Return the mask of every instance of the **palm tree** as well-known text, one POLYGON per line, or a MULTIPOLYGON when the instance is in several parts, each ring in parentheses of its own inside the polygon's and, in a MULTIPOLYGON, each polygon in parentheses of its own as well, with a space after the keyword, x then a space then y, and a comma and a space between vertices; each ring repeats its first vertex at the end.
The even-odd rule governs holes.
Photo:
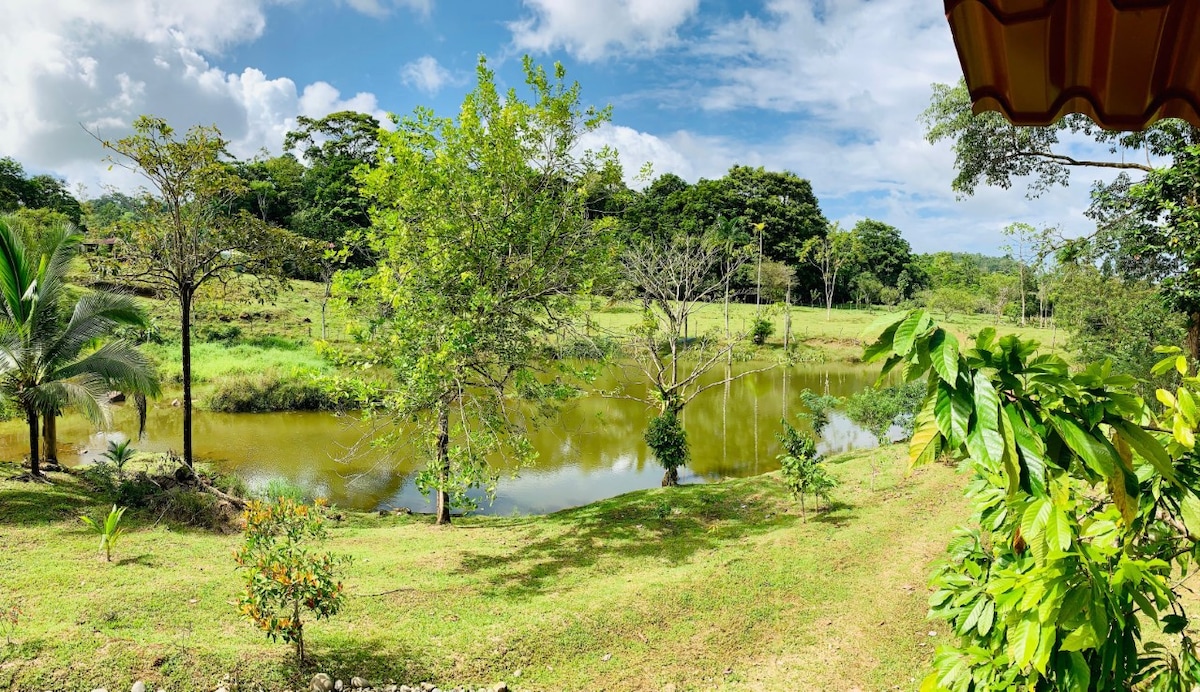
POLYGON ((724 323, 727 340, 731 338, 729 313, 730 283, 735 269, 744 259, 751 239, 743 228, 741 218, 730 218, 720 215, 707 235, 706 241, 710 247, 719 248, 722 253, 723 273, 725 277, 724 288, 724 323))
POLYGON ((81 237, 69 224, 49 228, 39 256, 32 256, 10 219, 0 216, 0 394, 16 402, 25 415, 29 428, 31 476, 41 476, 38 445, 39 419, 45 418, 47 449, 56 449, 55 416, 59 410, 73 406, 98 424, 107 424, 109 417, 107 394, 112 388, 155 395, 160 390, 152 363, 131 345, 123 341, 109 339, 118 326, 128 324, 143 325, 147 318, 130 296, 100 291, 88 292, 71 304, 68 299, 65 276, 81 237))

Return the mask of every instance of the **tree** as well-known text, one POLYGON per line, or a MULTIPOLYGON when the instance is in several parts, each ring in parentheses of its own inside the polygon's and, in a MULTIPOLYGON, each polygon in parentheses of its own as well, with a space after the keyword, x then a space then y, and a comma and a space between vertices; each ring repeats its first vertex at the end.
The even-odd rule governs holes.
MULTIPOLYGON (((1190 689, 1200 668, 1181 591, 1200 554, 1200 479, 1195 462, 1200 380, 1185 377, 1180 387, 1156 393, 1164 408, 1152 408, 1133 391, 1134 377, 1113 374, 1108 363, 1094 363, 1073 375, 1062 357, 1037 353, 1037 344, 1012 335, 997 339, 993 329, 982 330, 968 349, 918 309, 888 327, 864 355, 865 361, 885 361, 884 373, 898 367, 908 381, 928 376, 926 393, 910 443, 909 455, 914 464, 927 464, 943 455, 964 459, 973 476, 968 488, 974 523, 955 532, 946 560, 935 572, 930 616, 947 621, 958 641, 939 648, 921 690, 1024 689, 1071 690, 1190 689), (1143 641, 1143 626, 1163 630, 1162 641, 1143 641)), ((1189 365, 1176 347, 1153 372, 1186 372, 1189 365)))
POLYGON ((635 400, 657 409, 658 413, 648 426, 646 440, 664 468, 663 486, 677 486, 679 467, 685 465, 689 457, 686 437, 679 416, 687 404, 704 391, 767 368, 754 369, 735 375, 728 371, 724 378, 702 385, 700 379, 722 360, 726 360, 737 344, 745 339, 745 333, 737 333, 726 339, 718 334, 703 335, 693 342, 685 341, 684 328, 695 311, 721 292, 727 281, 727 273, 736 271, 747 258, 742 254, 729 263, 720 248, 693 237, 681 235, 665 242, 644 241, 626 250, 621 258, 626 277, 639 293, 644 319, 630 330, 631 363, 626 366, 639 372, 638 380, 648 384, 646 395, 629 394, 623 387, 610 391, 607 395, 635 400))
POLYGON ((134 134, 116 141, 100 140, 112 154, 108 160, 141 175, 149 184, 133 220, 113 228, 121 236, 113 257, 125 278, 169 296, 180 306, 183 397, 183 460, 189 467, 193 466, 191 343, 192 312, 197 293, 207 284, 231 282, 239 273, 258 278, 251 288, 267 293, 275 287, 271 280, 280 276, 293 242, 287 233, 266 224, 249 212, 235 212, 232 205, 245 189, 245 183, 227 162, 226 142, 215 127, 195 126, 180 138, 164 119, 145 115, 133 121, 134 134))
POLYGON ((285 151, 300 151, 308 166, 303 175, 303 197, 293 218, 293 229, 307 237, 333 242, 342 242, 347 232, 363 230, 370 225, 369 202, 360 190, 353 173, 359 168, 376 165, 380 128, 379 122, 372 115, 351 111, 339 111, 318 119, 300 116, 297 129, 286 134, 284 144, 285 151))
POLYGON ((29 431, 31 476, 41 477, 39 453, 39 420, 44 421, 48 454, 53 458, 56 450, 55 417, 65 407, 75 407, 96 423, 108 422, 108 392, 114 388, 154 395, 158 390, 154 367, 146 357, 124 341, 110 338, 119 325, 145 325, 145 315, 130 297, 106 292, 87 292, 72 304, 68 302, 66 272, 81 237, 68 226, 60 226, 47 241, 45 254, 31 255, 10 222, 0 216, 0 392, 18 404, 25 415, 29 431))
POLYGON ((731 337, 729 306, 731 291, 731 283, 734 273, 734 264, 741 265, 750 247, 750 236, 745 231, 740 220, 719 215, 716 223, 711 227, 706 237, 709 245, 720 249, 722 265, 721 269, 724 280, 723 302, 725 334, 727 340, 731 337))
POLYGON ((854 241, 852 233, 841 230, 840 225, 835 222, 829 226, 825 235, 808 239, 801 248, 799 258, 814 267, 819 273, 823 285, 828 320, 830 316, 839 273, 852 259, 854 251, 854 241))
POLYGON ((856 274, 864 272, 870 273, 885 287, 899 287, 901 276, 911 263, 913 259, 910 245, 896 228, 883 222, 871 219, 863 219, 856 223, 852 231, 855 240, 854 245, 855 250, 852 271, 856 274))
POLYGON ((1088 255, 1093 259, 1106 257, 1135 277, 1159 281, 1189 322, 1186 344, 1193 360, 1200 358, 1200 254, 1189 216, 1195 216, 1200 130, 1182 120, 1164 119, 1137 133, 1103 131, 1084 115, 1068 115, 1045 127, 1014 127, 997 112, 973 113, 965 85, 935 84, 931 104, 922 116, 930 143, 951 139, 958 173, 952 186, 959 193, 970 196, 981 182, 1009 189, 1015 178, 1030 177, 1029 194, 1035 196, 1056 185, 1069 183, 1071 169, 1080 167, 1122 170, 1112 184, 1095 184, 1090 215, 1097 223, 1097 231, 1089 238, 1059 241, 1068 256, 1088 255), (1112 159, 1079 158, 1070 148, 1069 138, 1088 138, 1104 146, 1114 155, 1112 159), (1146 175, 1144 182, 1136 184, 1129 174, 1146 175), (1152 157, 1167 161, 1163 166, 1152 162, 1152 157))
POLYGON ((566 82, 561 64, 550 74, 526 57, 523 64, 531 99, 522 99, 514 89, 501 94, 484 58, 478 63, 476 88, 466 96, 457 119, 439 117, 425 107, 396 120, 396 131, 380 133, 379 164, 362 176, 364 191, 373 202, 371 238, 382 259, 370 286, 391 309, 390 318, 367 343, 394 372, 396 392, 388 401, 392 416, 413 421, 428 444, 431 462, 418 478, 418 486, 436 495, 438 523, 450 522, 451 505, 469 505, 468 490, 493 484, 486 456, 506 450, 521 460, 532 455, 511 400, 519 397, 546 405, 569 392, 557 378, 538 379, 535 374, 548 356, 545 339, 570 325, 580 312, 579 296, 596 285, 611 262, 611 219, 589 219, 587 204, 593 187, 609 188, 621 175, 612 152, 579 153, 579 137, 609 119, 609 111, 581 107, 579 84, 566 82))

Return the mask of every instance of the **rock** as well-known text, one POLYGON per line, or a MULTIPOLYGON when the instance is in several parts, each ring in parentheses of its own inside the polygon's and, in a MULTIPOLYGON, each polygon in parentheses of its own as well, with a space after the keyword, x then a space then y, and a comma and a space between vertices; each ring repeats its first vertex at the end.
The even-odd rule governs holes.
POLYGON ((106 688, 97 688, 92 690, 92 692, 108 692, 106 688))
POLYGON ((355 676, 351 678, 350 684, 352 688, 359 689, 366 688, 370 686, 368 682, 362 677, 355 676))
POLYGON ((432 692, 435 687, 432 683, 424 682, 420 684, 420 689, 424 692, 432 692))
POLYGON ((181 405, 180 400, 178 399, 173 399, 171 403, 172 408, 173 407, 180 407, 181 405))
POLYGON ((341 679, 337 679, 334 684, 334 690, 337 692, 342 692, 345 687, 343 682, 341 679))
POLYGON ((327 673, 317 673, 313 678, 310 684, 310 692, 329 692, 334 689, 334 681, 327 673))
POLYGON ((504 681, 499 682, 491 688, 491 692, 508 692, 509 688, 504 681))
POLYGON ((215 691, 216 692, 228 692, 227 688, 223 686, 219 686, 215 691))
POLYGON ((146 692, 146 687, 145 683, 141 680, 137 680, 132 684, 131 692, 146 692))
POLYGON ((388 684, 383 690, 383 692, 398 692, 397 686, 393 684, 388 684))

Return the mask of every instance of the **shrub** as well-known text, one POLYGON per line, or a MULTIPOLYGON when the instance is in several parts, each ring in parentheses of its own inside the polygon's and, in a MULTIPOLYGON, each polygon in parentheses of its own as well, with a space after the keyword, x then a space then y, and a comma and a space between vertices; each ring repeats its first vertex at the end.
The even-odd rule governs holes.
POLYGON ((644 438, 657 460, 665 469, 662 486, 678 485, 678 468, 686 465, 690 455, 686 434, 675 412, 668 412, 650 419, 644 438))
POLYGON ((808 409, 809 413, 800 415, 807 417, 814 431, 819 434, 828 423, 830 411, 841 405, 841 399, 830 395, 819 395, 807 388, 802 390, 799 396, 802 402, 808 409))
POLYGON ((272 641, 279 639, 294 644, 298 660, 304 662, 305 654, 301 608, 311 611, 316 619, 328 618, 339 611, 344 600, 343 587, 338 577, 339 566, 344 560, 329 553, 313 553, 305 545, 325 538, 323 506, 319 503, 311 507, 287 498, 281 498, 272 502, 250 502, 245 513, 246 528, 244 543, 234 556, 242 572, 245 584, 240 606, 242 613, 264 631, 272 641))
POLYGON ((752 325, 751 337, 754 344, 759 345, 763 345, 767 339, 775 333, 775 327, 773 321, 762 317, 756 317, 752 325))
POLYGON ((206 397, 203 404, 208 410, 225 413, 248 413, 282 411, 302 411, 335 410, 336 402, 318 382, 306 373, 295 373, 290 377, 282 377, 274 372, 253 376, 238 376, 227 379, 206 397))
POLYGON ((815 441, 810 434, 798 430, 782 419, 783 430, 775 435, 785 451, 776 457, 780 463, 782 477, 786 486, 801 502, 802 516, 806 522, 805 496, 810 494, 829 503, 829 493, 838 483, 828 475, 817 451, 815 441))
POLYGON ((269 481, 264 489, 258 494, 267 502, 283 498, 291 500, 297 503, 303 503, 307 500, 305 490, 285 479, 275 478, 269 481))

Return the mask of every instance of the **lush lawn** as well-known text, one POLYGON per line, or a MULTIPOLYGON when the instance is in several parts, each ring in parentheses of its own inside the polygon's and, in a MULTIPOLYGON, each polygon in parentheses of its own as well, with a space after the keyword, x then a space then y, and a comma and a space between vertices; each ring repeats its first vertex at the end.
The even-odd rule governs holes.
MULTIPOLYGON (((888 317, 899 317, 904 311, 886 308, 860 309, 835 309, 827 313, 824 308, 793 307, 791 311, 792 339, 801 342, 807 348, 802 352, 815 359, 831 361, 857 361, 866 345, 889 323, 888 317)), ((1034 321, 1023 327, 1006 320, 997 321, 992 315, 951 315, 948 321, 941 313, 933 313, 935 319, 962 338, 988 327, 994 327, 999 334, 1019 333, 1042 342, 1048 349, 1062 350, 1066 334, 1050 328, 1039 328, 1034 321)), ((625 334, 642 319, 638 305, 630 302, 599 304, 591 316, 599 330, 618 336, 625 334)), ((690 334, 695 335, 713 331, 724 333, 724 308, 719 302, 702 306, 696 313, 690 327, 690 334)), ((747 333, 758 309, 752 304, 732 304, 730 308, 730 327, 735 332, 747 333)), ((778 308, 765 312, 775 326, 774 335, 766 342, 771 346, 782 346, 785 321, 785 316, 778 308)))
MULTIPOLYGON (((152 516, 128 516, 132 532, 118 544, 113 564, 97 559, 95 540, 75 518, 83 510, 99 515, 103 505, 74 477, 56 475, 53 487, 0 480, 0 604, 17 598, 25 611, 11 645, 0 648, 0 687, 16 689, 125 689, 138 677, 171 690, 212 689, 227 675, 244 689, 298 687, 315 669, 382 682, 485 685, 504 679, 517 689, 659 690, 671 682, 679 689, 913 689, 942 630, 925 620, 926 577, 955 524, 965 516, 961 477, 942 465, 908 473, 897 447, 882 453, 884 469, 875 492, 867 489, 867 453, 836 459, 831 468, 841 481, 833 511, 805 523, 775 475, 635 493, 545 517, 468 518, 452 528, 433 528, 425 518, 350 516, 333 527, 329 548, 355 558, 347 570, 348 606, 336 619, 308 626, 313 663, 297 674, 287 646, 269 643, 235 612, 238 584, 230 554, 240 537, 165 525, 152 516)), ((0 466, 0 476, 16 475, 16 466, 0 466)))

